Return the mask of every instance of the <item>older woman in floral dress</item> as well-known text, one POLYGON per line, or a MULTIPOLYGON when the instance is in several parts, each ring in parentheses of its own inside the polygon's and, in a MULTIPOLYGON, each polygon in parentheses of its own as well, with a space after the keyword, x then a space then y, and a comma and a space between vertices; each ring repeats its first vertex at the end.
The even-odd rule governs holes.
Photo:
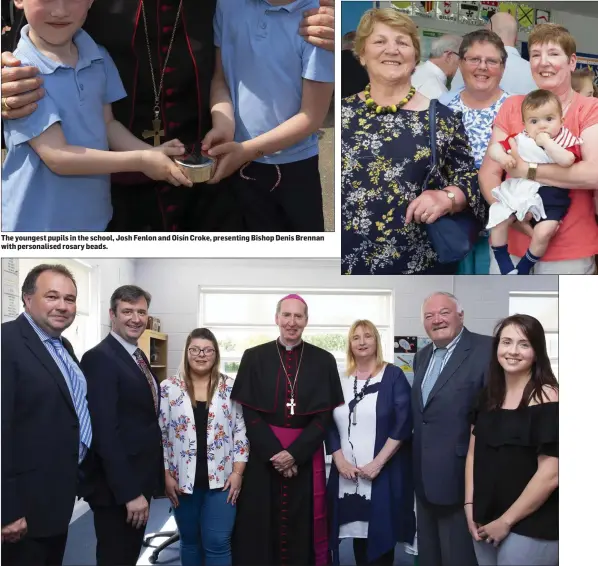
POLYGON ((365 91, 344 99, 342 105, 342 269, 345 274, 455 274, 457 264, 440 264, 426 232, 425 223, 431 224, 441 217, 468 208, 483 222, 484 208, 477 184, 477 173, 461 118, 443 106, 438 106, 436 119, 438 172, 443 184, 429 191, 423 185, 431 166, 429 100, 411 86, 411 75, 421 56, 417 26, 406 16, 390 8, 369 10, 363 15, 357 30, 355 52, 368 72, 370 83, 365 91))

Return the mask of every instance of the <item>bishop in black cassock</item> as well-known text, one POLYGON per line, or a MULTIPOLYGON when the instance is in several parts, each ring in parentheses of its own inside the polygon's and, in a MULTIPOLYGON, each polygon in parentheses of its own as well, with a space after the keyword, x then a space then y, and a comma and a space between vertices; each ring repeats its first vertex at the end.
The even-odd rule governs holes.
MULTIPOLYGON (((233 564, 247 566, 328 564, 328 541, 325 499, 325 471, 323 441, 332 420, 332 410, 344 402, 336 361, 330 353, 301 340, 302 326, 293 345, 286 345, 281 339, 245 350, 230 398, 242 404, 251 450, 244 476, 243 492, 239 499, 233 542, 233 564), (276 470, 271 459, 285 449, 294 459, 297 474, 289 478, 276 470)), ((286 303, 305 303, 298 295, 290 295, 281 301, 284 312, 286 303)))

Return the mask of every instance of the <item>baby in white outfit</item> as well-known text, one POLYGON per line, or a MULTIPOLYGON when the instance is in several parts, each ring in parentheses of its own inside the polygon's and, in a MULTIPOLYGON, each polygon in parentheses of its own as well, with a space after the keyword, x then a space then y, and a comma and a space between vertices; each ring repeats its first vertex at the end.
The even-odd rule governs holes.
MULTIPOLYGON (((544 254, 562 219, 568 211, 570 199, 567 189, 545 186, 532 179, 509 178, 491 191, 496 201, 490 208, 488 228, 493 251, 502 274, 528 274, 535 264, 544 254), (532 213, 534 228, 529 248, 515 269, 507 249, 508 229, 516 220, 522 221, 528 213, 532 213)), ((488 150, 490 157, 501 165, 507 171, 517 165, 510 153, 509 141, 512 137, 516 141, 519 154, 523 160, 529 163, 555 163, 566 168, 581 159, 580 140, 563 126, 563 113, 561 103, 557 96, 547 90, 536 90, 526 96, 522 103, 522 117, 525 128, 523 132, 491 145, 488 150)))

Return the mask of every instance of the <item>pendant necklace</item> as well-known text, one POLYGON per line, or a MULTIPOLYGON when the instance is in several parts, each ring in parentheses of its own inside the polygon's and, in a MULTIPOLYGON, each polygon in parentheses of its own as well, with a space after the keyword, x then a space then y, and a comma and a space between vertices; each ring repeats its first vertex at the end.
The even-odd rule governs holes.
POLYGON ((153 137, 153 142, 154 146, 159 146, 161 141, 160 138, 165 135, 164 131, 161 127, 160 112, 160 96, 162 91, 165 72, 172 49, 174 39, 177 28, 182 7, 183 0, 180 0, 175 20, 169 45, 162 68, 159 85, 157 87, 152 58, 144 1, 142 0, 141 5, 144 27, 146 41, 154 94, 154 118, 152 121, 152 129, 143 131, 141 136, 145 139, 153 137))
POLYGON ((292 383, 290 377, 287 372, 277 343, 277 349, 282 367, 286 377, 289 385, 291 388, 290 398, 290 402, 286 403, 286 406, 290 408, 290 414, 293 415, 295 414, 294 409, 296 405, 294 398, 295 394, 295 388, 301 364, 304 348, 304 343, 302 346, 300 357, 296 373, 292 383))
POLYGON ((369 385, 372 375, 371 375, 366 379, 365 383, 359 393, 357 391, 357 375, 355 375, 353 388, 354 392, 354 396, 355 404, 353 408, 353 417, 352 424, 355 425, 357 424, 356 412, 358 403, 362 400, 365 395, 365 391, 369 385))

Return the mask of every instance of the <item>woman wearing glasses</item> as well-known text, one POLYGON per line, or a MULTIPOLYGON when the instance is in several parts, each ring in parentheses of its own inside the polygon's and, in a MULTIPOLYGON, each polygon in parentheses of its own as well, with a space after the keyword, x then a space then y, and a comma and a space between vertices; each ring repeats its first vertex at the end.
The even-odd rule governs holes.
POLYGON ((327 451, 333 458, 327 490, 329 503, 330 545, 333 555, 333 564, 339 565, 339 543, 341 539, 352 538, 356 564, 393 565, 394 549, 398 542, 412 544, 415 533, 414 498, 411 452, 412 419, 409 384, 402 370, 395 366, 384 362, 379 332, 369 320, 357 320, 349 331, 347 355, 347 376, 342 382, 345 404, 333 410, 333 422, 327 440, 327 451))
POLYGON ((178 374, 161 383, 160 421, 163 443, 166 493, 172 503, 180 536, 181 562, 183 566, 196 566, 200 563, 209 566, 231 565, 231 548, 230 541, 236 513, 235 505, 241 489, 244 469, 248 458, 249 446, 245 431, 242 408, 229 398, 235 380, 219 372, 220 354, 216 338, 209 329, 201 328, 192 331, 187 338, 181 368, 178 374))
MULTIPOLYGON (((476 168, 480 168, 491 137, 493 124, 500 108, 509 95, 499 86, 503 76, 508 55, 502 40, 495 32, 484 29, 465 34, 459 52, 461 72, 465 86, 458 90, 447 93, 439 98, 440 102, 456 112, 460 112, 470 144, 476 168)), ((458 274, 488 274, 490 261, 487 234, 483 233, 475 248, 459 266, 458 274)))

